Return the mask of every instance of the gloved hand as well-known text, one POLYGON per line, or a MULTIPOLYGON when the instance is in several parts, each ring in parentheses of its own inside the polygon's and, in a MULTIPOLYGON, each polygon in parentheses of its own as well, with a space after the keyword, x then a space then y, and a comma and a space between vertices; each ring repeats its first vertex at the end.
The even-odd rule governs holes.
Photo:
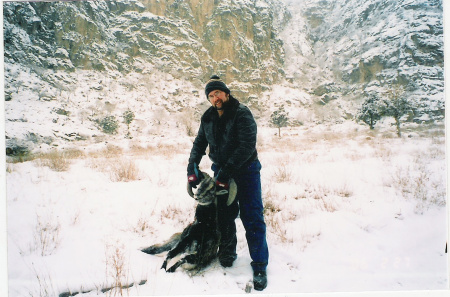
POLYGON ((215 180, 216 188, 217 191, 223 190, 227 190, 228 192, 229 187, 230 177, 231 179, 229 171, 224 168, 222 168, 217 175, 215 180))
POLYGON ((187 173, 188 181, 189 185, 193 188, 196 188, 197 186, 204 177, 200 170, 199 169, 197 164, 195 163, 189 163, 187 169, 187 173))

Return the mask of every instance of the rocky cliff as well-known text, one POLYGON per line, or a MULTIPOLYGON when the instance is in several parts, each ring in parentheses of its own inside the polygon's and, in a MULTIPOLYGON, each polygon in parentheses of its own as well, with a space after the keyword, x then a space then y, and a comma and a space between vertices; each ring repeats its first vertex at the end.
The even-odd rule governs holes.
POLYGON ((252 83, 249 91, 256 92, 282 80, 284 60, 283 45, 278 33, 281 20, 286 20, 290 17, 279 0, 237 1, 222 1, 212 0, 194 1, 172 0, 165 1, 153 0, 136 1, 130 0, 111 1, 4 2, 4 19, 5 59, 6 63, 18 63, 34 69, 46 69, 72 71, 77 69, 105 71, 134 72, 140 73, 153 66, 164 72, 170 73, 175 77, 201 84, 213 73, 217 73, 227 80, 252 83))
MULTIPOLYGON (((227 83, 234 95, 249 106, 261 123, 265 124, 275 107, 285 106, 292 124, 334 122, 353 119, 369 94, 381 94, 391 86, 401 86, 416 111, 407 118, 418 122, 442 119, 444 115, 443 34, 443 9, 441 0, 348 0, 165 0, 117 0, 99 1, 3 2, 4 55, 6 136, 8 140, 23 139, 36 143, 54 144, 56 140, 102 139, 99 124, 106 117, 120 117, 125 110, 132 110, 137 117, 130 127, 135 136, 161 135, 159 125, 173 121, 173 115, 200 114, 208 105, 202 90, 205 82, 211 74, 219 74, 227 83)), ((175 126, 184 120, 177 118, 175 126)))
POLYGON ((283 39, 287 48, 286 59, 295 62, 286 66, 285 71, 293 80, 309 88, 308 92, 314 96, 313 101, 325 106, 331 103, 334 108, 341 106, 341 115, 348 111, 352 116, 368 93, 381 93, 381 89, 399 85, 405 89, 407 98, 417 107, 416 118, 426 113, 440 117, 444 115, 444 86, 443 13, 442 0, 407 0, 402 1, 378 0, 364 1, 308 0, 302 2, 288 1, 288 8, 293 12, 297 30, 288 25, 283 39))

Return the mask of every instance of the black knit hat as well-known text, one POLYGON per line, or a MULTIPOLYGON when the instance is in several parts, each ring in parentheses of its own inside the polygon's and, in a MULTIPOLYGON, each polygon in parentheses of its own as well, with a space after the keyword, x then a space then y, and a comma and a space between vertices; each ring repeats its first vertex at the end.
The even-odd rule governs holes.
POLYGON ((215 75, 214 75, 212 76, 211 76, 205 87, 205 92, 207 99, 208 97, 208 96, 211 91, 218 90, 224 91, 225 93, 230 94, 230 91, 223 81, 221 80, 219 76, 215 75))

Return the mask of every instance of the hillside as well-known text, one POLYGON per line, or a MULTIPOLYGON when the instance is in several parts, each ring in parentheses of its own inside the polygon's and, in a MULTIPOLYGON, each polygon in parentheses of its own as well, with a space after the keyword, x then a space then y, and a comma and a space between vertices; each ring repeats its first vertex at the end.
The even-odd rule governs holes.
POLYGON ((316 0, 300 1, 259 0, 211 1, 105 1, 3 2, 4 21, 5 107, 7 146, 11 154, 37 149, 69 146, 75 141, 99 142, 126 134, 129 128, 121 122, 123 113, 130 109, 136 116, 130 127, 133 137, 159 136, 174 128, 190 131, 195 130, 195 119, 208 105, 203 94, 204 81, 213 73, 221 75, 236 96, 251 108, 261 125, 267 125, 270 113, 280 106, 284 106, 289 114, 291 125, 312 125, 353 120, 366 99, 372 96, 381 98, 395 86, 405 90, 403 95, 414 107, 404 120, 419 123, 440 120, 444 117, 443 40, 442 2, 413 0, 395 1, 369 0, 362 4, 357 1, 316 0), (103 132, 98 122, 112 116, 120 123, 116 136, 103 132))

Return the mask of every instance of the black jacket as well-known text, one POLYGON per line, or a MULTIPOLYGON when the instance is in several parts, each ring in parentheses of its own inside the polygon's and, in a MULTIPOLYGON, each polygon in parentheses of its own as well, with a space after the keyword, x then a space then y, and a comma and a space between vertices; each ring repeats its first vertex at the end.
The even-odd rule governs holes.
POLYGON ((258 159, 257 158, 256 142, 257 136, 257 128, 256 123, 250 110, 236 99, 230 95, 229 101, 226 105, 222 117, 219 117, 216 109, 211 107, 203 114, 199 130, 191 151, 189 161, 190 165, 194 163, 199 164, 209 144, 209 156, 212 162, 219 167, 224 169, 232 176, 242 167, 258 159))

